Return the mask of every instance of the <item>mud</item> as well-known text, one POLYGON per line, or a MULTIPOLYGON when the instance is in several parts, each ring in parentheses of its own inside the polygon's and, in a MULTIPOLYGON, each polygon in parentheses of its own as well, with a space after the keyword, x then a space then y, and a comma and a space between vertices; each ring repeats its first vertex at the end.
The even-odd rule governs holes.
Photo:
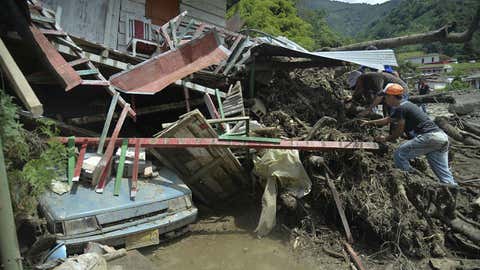
MULTIPOLYGON (((480 195, 479 187, 475 185, 464 185, 458 190, 452 190, 439 186, 436 178, 423 157, 412 161, 412 166, 418 171, 414 174, 405 174, 395 169, 392 158, 394 149, 400 141, 385 144, 382 150, 376 153, 359 151, 353 152, 301 153, 302 159, 313 182, 312 192, 302 202, 308 208, 298 223, 292 226, 293 245, 300 243, 306 247, 304 253, 311 255, 311 250, 335 249, 342 250, 341 242, 345 237, 318 229, 324 226, 334 226, 339 232, 343 231, 333 198, 324 177, 328 173, 340 195, 355 241, 354 247, 365 253, 372 252, 379 261, 394 262, 394 269, 417 269, 419 261, 435 257, 455 257, 478 258, 480 249, 475 233, 480 233, 478 225, 480 218, 477 211, 471 207, 471 203, 480 195), (308 163, 310 155, 323 157, 327 168, 319 167, 308 163), (465 219, 456 225, 459 216, 465 219), (466 223, 475 224, 472 228, 466 223)), ((305 138, 317 120, 326 115, 337 119, 337 125, 322 127, 310 138, 314 140, 350 140, 372 141, 376 135, 389 133, 387 129, 360 127, 355 115, 349 112, 349 105, 345 102, 349 93, 345 90, 344 77, 336 77, 332 70, 312 69, 280 74, 275 77, 270 85, 259 90, 259 95, 271 110, 261 121, 268 126, 276 126, 283 131, 282 135, 292 138, 305 138)), ((451 154, 455 157, 452 164, 453 173, 459 181, 478 177, 479 149, 466 147, 462 144, 452 142, 451 154)), ((429 106, 432 119, 437 114, 451 116, 444 105, 429 106)), ((367 104, 355 104, 352 106, 363 106, 367 104)))
MULTIPOLYGON (((288 243, 288 234, 280 229, 267 238, 258 239, 253 232, 258 218, 258 211, 253 201, 246 197, 236 201, 237 204, 231 205, 229 210, 219 210, 201 209, 202 216, 198 222, 190 226, 190 232, 185 236, 157 247, 143 249, 142 252, 160 269, 238 269, 299 269, 304 270, 317 269, 313 260, 299 259, 288 243)), ((330 263, 335 263, 334 258, 330 263)))
MULTIPOLYGON (((474 259, 480 258, 479 235, 480 209, 476 209, 472 204, 480 195, 480 182, 464 182, 479 177, 480 149, 451 140, 451 169, 462 188, 455 191, 439 185, 425 158, 419 158, 411 162, 417 173, 407 174, 395 169, 392 158, 394 149, 402 140, 382 145, 382 150, 375 152, 358 151, 300 152, 301 159, 312 181, 312 190, 308 196, 298 200, 296 209, 290 209, 279 203, 277 211, 277 225, 272 234, 260 240, 252 233, 258 221, 261 189, 249 192, 248 196, 232 200, 234 205, 224 204, 223 210, 200 209, 201 216, 199 221, 191 226, 191 233, 174 241, 161 246, 142 250, 159 268, 194 269, 354 269, 351 259, 344 250, 345 234, 326 177, 331 178, 339 193, 353 237, 352 246, 367 269, 431 269, 430 264, 453 260, 457 263, 469 262, 467 269, 475 269, 474 259), (310 162, 311 155, 321 157, 325 166, 310 162)), ((257 94, 269 110, 259 121, 268 127, 274 127, 280 131, 276 136, 285 138, 346 141, 373 141, 375 136, 388 133, 388 128, 381 129, 361 127, 351 108, 364 105, 347 103, 349 93, 344 86, 345 78, 330 70, 308 69, 276 74, 270 84, 257 89, 257 94), (319 125, 317 121, 325 116, 333 118, 337 121, 328 120, 319 125)), ((461 119, 447 110, 447 104, 433 104, 428 106, 430 117, 447 116, 454 127, 461 128, 461 119)), ((478 117, 470 114, 461 118, 478 123, 478 117)))

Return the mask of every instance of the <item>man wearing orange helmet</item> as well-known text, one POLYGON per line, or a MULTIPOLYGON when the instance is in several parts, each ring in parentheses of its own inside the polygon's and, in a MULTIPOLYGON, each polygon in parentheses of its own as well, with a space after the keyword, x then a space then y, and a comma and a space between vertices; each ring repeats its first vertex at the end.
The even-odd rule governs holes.
POLYGON ((396 128, 390 135, 377 137, 375 141, 382 142, 393 140, 398 138, 405 132, 410 139, 399 146, 394 153, 394 161, 397 168, 408 172, 412 171, 409 160, 422 155, 426 155, 428 161, 433 171, 442 183, 453 186, 458 185, 454 179, 448 165, 448 149, 449 145, 448 136, 416 105, 408 101, 401 99, 405 89, 401 85, 394 83, 390 83, 384 88, 383 93, 385 96, 385 103, 394 109, 390 116, 381 119, 369 121, 363 121, 362 125, 370 125, 383 126, 392 123, 396 123, 396 128))

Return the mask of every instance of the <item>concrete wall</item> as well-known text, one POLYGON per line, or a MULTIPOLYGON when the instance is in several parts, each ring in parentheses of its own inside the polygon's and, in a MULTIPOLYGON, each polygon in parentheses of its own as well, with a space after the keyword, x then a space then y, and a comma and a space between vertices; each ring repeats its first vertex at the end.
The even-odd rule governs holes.
POLYGON ((42 0, 43 3, 49 8, 55 11, 59 5, 62 9, 61 21, 60 25, 66 32, 93 42, 100 43, 104 43, 104 37, 108 0, 42 0))
POLYGON ((180 12, 188 11, 187 21, 192 18, 196 20, 205 22, 214 25, 222 27, 226 27, 226 0, 180 0, 180 12))

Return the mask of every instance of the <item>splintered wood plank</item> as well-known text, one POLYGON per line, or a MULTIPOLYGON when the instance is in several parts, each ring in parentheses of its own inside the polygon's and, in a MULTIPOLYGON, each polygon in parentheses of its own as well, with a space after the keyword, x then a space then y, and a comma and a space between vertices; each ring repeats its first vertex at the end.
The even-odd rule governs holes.
POLYGON ((27 80, 19 68, 8 50, 4 44, 2 39, 0 39, 0 65, 5 72, 6 76, 10 82, 13 89, 22 102, 29 111, 36 117, 43 115, 43 106, 38 99, 35 93, 31 87, 27 80))
POLYGON ((90 69, 86 70, 77 70, 77 73, 81 76, 95 75, 99 73, 100 72, 96 69, 90 69))
POLYGON ((82 80, 81 84, 84 85, 101 86, 108 86, 110 85, 109 81, 103 80, 82 80))
POLYGON ((86 63, 90 60, 86 58, 81 58, 68 62, 72 67, 86 63))
POLYGON ((82 80, 75 70, 71 67, 69 63, 64 59, 56 49, 49 41, 41 31, 35 26, 31 25, 30 29, 37 44, 40 48, 43 53, 44 58, 45 58, 55 72, 62 86, 67 91, 81 84, 82 80))
POLYGON ((59 30, 47 29, 40 29, 41 32, 45 35, 62 36, 66 36, 67 34, 63 31, 59 30))
POLYGON ((82 144, 80 150, 79 155, 75 169, 72 181, 74 182, 78 182, 80 176, 83 163, 88 144, 87 143, 85 139, 83 144, 82 142, 82 144))

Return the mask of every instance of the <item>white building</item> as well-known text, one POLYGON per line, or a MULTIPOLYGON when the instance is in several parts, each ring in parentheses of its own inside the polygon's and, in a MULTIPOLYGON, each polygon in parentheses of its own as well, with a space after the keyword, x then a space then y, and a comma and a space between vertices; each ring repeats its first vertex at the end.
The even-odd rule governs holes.
POLYGON ((451 65, 445 64, 427 64, 429 65, 424 65, 417 68, 423 75, 432 74, 438 74, 447 73, 453 71, 453 67, 451 65))
POLYGON ((476 89, 480 89, 480 73, 479 73, 468 76, 463 80, 467 82, 471 85, 472 88, 476 89))
POLYGON ((413 64, 421 65, 428 64, 439 63, 440 61, 440 54, 435 53, 433 54, 429 54, 421 56, 416 57, 412 57, 405 60, 405 62, 409 62, 413 64))

